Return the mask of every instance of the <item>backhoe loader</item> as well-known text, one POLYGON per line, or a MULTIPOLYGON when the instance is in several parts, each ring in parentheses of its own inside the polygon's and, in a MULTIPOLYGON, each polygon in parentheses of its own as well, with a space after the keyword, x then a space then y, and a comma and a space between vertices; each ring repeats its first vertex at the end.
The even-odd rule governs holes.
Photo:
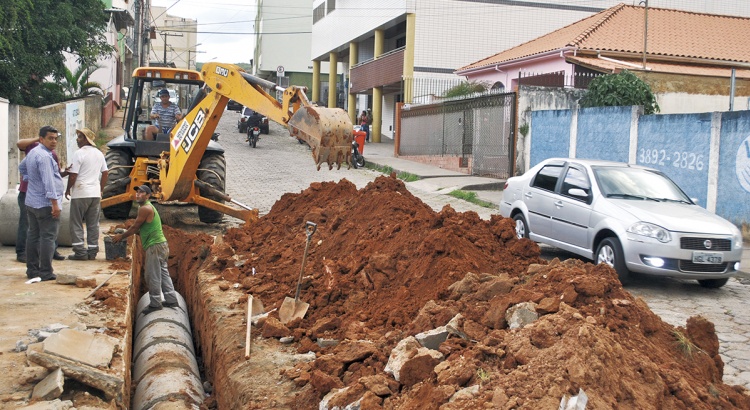
POLYGON ((102 206, 104 215, 111 219, 124 219, 128 217, 135 194, 133 188, 143 184, 151 185, 153 196, 160 203, 180 202, 197 204, 199 219, 205 223, 217 223, 226 214, 248 222, 258 219, 257 210, 233 200, 225 194, 226 166, 223 148, 211 138, 229 100, 236 101, 287 127, 290 134, 311 147, 313 159, 319 170, 324 161, 331 169, 335 164, 339 169, 342 163, 351 164, 352 125, 346 112, 338 108, 326 108, 313 105, 307 98, 303 87, 293 86, 282 88, 269 81, 250 75, 235 64, 209 63, 203 65, 201 72, 191 70, 160 67, 141 67, 134 70, 123 126, 125 134, 109 142, 106 155, 109 177, 103 192, 102 206), (151 123, 148 116, 152 99, 148 89, 164 88, 169 86, 198 89, 185 115, 171 130, 169 134, 157 134, 154 141, 144 139, 144 130, 151 123), (281 102, 272 96, 277 90, 282 92, 281 102), (225 201, 233 203, 243 209, 226 205, 225 201))

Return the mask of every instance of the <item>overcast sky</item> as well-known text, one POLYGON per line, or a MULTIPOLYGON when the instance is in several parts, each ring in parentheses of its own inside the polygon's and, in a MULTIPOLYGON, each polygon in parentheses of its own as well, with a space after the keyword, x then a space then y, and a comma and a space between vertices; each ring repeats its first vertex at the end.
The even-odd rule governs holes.
POLYGON ((196 61, 201 62, 213 61, 228 63, 249 63, 252 58, 254 40, 253 27, 256 10, 256 2, 251 0, 151 0, 152 6, 168 7, 167 14, 174 16, 194 19, 198 22, 197 48, 198 54, 196 61))

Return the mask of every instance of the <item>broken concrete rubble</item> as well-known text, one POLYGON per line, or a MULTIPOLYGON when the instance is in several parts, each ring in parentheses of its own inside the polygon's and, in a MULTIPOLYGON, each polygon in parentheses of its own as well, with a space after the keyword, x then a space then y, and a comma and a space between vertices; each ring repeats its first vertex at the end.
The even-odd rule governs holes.
POLYGON ((26 406, 18 408, 17 410, 65 410, 72 409, 73 405, 72 401, 68 400, 62 401, 60 399, 56 399, 51 401, 37 402, 33 404, 26 406))
POLYGON ((532 323, 538 319, 538 315, 536 311, 536 303, 530 302, 525 302, 514 305, 506 310, 506 319, 509 329, 516 329, 525 327, 527 325, 532 323))
POLYGON ((64 377, 62 370, 58 368, 49 373, 43 380, 36 384, 32 392, 32 398, 39 398, 45 400, 52 400, 58 398, 63 393, 64 377))
POLYGON ((81 363, 81 364, 98 368, 108 368, 119 342, 115 338, 102 334, 83 332, 71 329, 62 329, 57 333, 50 336, 44 342, 44 352, 51 355, 57 356, 81 363))
POLYGON ((44 351, 43 343, 29 345, 27 352, 27 356, 30 361, 50 369, 60 368, 65 376, 76 380, 80 382, 98 389, 103 392, 107 400, 114 399, 121 403, 122 399, 122 387, 124 383, 124 379, 86 364, 49 353, 44 351))

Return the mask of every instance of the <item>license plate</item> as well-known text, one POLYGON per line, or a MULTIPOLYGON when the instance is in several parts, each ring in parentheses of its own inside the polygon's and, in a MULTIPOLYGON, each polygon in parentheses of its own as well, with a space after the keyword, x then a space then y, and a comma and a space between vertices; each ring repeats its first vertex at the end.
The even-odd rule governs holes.
POLYGON ((694 251, 692 255, 692 262, 699 264, 719 264, 723 262, 723 254, 719 252, 710 252, 694 251))

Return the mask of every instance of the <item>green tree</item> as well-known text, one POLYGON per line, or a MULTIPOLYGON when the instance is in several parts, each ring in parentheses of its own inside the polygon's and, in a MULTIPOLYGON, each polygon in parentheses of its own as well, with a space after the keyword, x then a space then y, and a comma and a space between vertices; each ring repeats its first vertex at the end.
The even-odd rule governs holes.
POLYGON ((581 107, 618 106, 624 106, 639 105, 644 107, 644 114, 654 114, 660 110, 655 97, 649 85, 631 72, 624 69, 621 73, 605 75, 596 78, 590 83, 588 91, 585 96, 580 100, 581 107))
POLYGON ((66 97, 62 87, 48 84, 60 82, 65 76, 65 52, 72 54, 80 65, 87 65, 112 52, 112 47, 107 44, 104 32, 107 26, 109 17, 104 10, 104 3, 100 0, 0 0, 0 96, 8 99, 13 103, 36 107, 61 101, 66 97))
POLYGON ((86 65, 81 65, 72 73, 66 66, 63 80, 61 84, 66 99, 73 99, 90 95, 103 95, 101 84, 97 82, 89 81, 90 75, 102 66, 98 64, 94 63, 86 65))

